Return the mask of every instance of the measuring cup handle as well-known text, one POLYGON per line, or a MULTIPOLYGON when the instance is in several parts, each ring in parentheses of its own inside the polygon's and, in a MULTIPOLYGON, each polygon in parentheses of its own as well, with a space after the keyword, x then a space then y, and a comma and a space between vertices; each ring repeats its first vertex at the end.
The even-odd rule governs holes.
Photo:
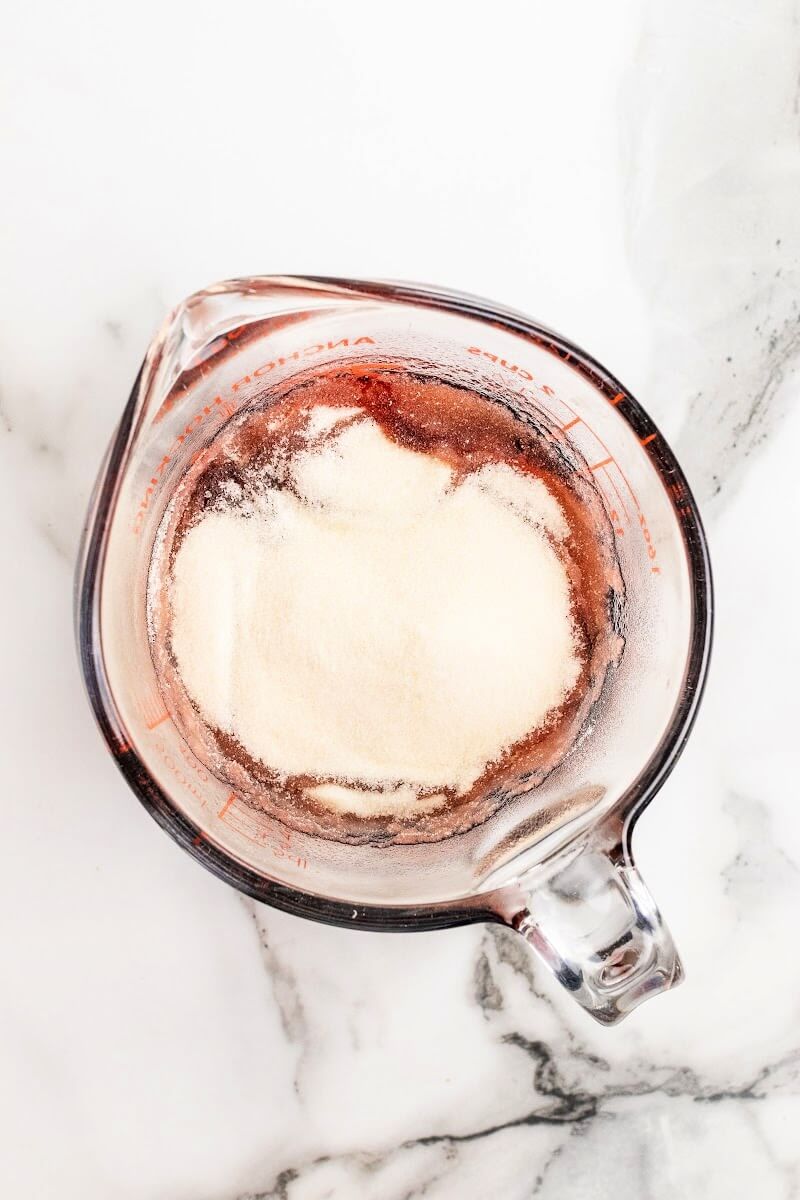
POLYGON ((578 852, 546 865, 528 885, 522 884, 523 906, 509 922, 522 934, 560 982, 592 1017, 606 1025, 617 1023, 643 1000, 678 985, 684 974, 673 940, 655 903, 630 856, 621 846, 610 849, 594 840, 578 852))

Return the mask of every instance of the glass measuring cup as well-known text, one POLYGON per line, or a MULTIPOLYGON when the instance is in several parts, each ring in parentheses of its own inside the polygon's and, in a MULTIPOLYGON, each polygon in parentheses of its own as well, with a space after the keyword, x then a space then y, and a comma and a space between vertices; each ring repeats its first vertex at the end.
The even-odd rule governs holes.
POLYGON ((258 277, 231 281, 193 295, 176 309, 152 343, 105 460, 88 514, 75 588, 79 651, 89 697, 104 736, 128 782, 157 821, 192 855, 238 889, 289 912, 355 928, 382 930, 432 929, 476 921, 502 922, 520 931, 582 1007, 605 1024, 619 1020, 644 998, 675 986, 683 973, 670 935, 632 860, 631 835, 635 819, 663 783, 688 736, 701 694, 710 649, 711 587, 707 550, 697 509, 673 454, 640 406, 599 364, 562 338, 516 313, 464 295, 418 286, 318 278, 258 277), (535 788, 523 777, 506 790, 494 815, 456 836, 415 845, 354 844, 309 834, 254 809, 195 757, 165 706, 151 658, 146 621, 147 578, 156 534, 170 496, 194 457, 247 407, 268 402, 272 389, 318 365, 397 365, 478 391, 524 422, 546 419, 578 467, 599 487, 614 534, 626 592, 619 620, 626 643, 620 666, 590 717, 591 728, 557 769, 535 788))

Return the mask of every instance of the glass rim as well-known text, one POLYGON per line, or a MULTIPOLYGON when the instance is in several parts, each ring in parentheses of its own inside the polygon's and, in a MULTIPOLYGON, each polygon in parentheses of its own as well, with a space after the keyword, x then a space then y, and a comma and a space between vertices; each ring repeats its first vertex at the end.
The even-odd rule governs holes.
MULTIPOLYGON (((445 901, 423 904, 375 905, 336 899, 291 887, 254 870, 208 839, 159 786, 134 748, 127 743, 106 678, 99 635, 99 597, 109 525, 108 517, 116 499, 120 469, 126 455, 143 378, 140 369, 100 470, 89 507, 75 575, 75 630, 80 664, 90 703, 105 741, 126 781, 152 817, 181 847, 225 882, 258 900, 292 914, 344 927, 386 931, 431 930, 481 921, 502 921, 500 907, 491 900, 510 885, 445 901)), ((687 659, 679 698, 658 743, 640 772, 601 820, 618 819, 620 847, 629 856, 633 825, 673 770, 691 733, 705 686, 713 633, 713 589, 709 552, 698 505, 674 453, 651 417, 631 393, 595 358, 567 338, 518 311, 466 293, 416 283, 348 279, 343 277, 282 275, 230 280, 193 294, 188 300, 256 284, 334 289, 342 295, 370 297, 447 311, 473 318, 520 336, 571 365, 608 399, 618 399, 614 409, 640 439, 656 434, 648 444, 649 456, 669 498, 682 537, 689 570, 692 611, 687 659)))

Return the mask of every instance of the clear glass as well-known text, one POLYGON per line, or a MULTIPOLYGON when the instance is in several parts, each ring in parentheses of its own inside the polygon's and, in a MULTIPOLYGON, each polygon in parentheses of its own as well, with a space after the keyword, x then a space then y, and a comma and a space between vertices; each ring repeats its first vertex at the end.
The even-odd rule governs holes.
POLYGON ((585 1009, 605 1024, 617 1021, 645 997, 668 989, 682 978, 672 939, 632 861, 631 834, 635 819, 667 777, 689 733, 701 694, 710 649, 711 583, 706 545, 696 506, 673 454, 643 409, 617 381, 585 353, 529 318, 472 297, 420 286, 319 278, 259 277, 230 281, 191 296, 173 312, 152 344, 101 470, 89 512, 77 577, 76 600, 79 652, 90 700, 108 745, 132 788, 160 824, 192 855, 229 883, 259 899, 299 915, 357 928, 409 931, 479 921, 503 921, 521 933, 585 1009), (194 757, 163 704, 150 654, 146 622, 146 584, 153 543, 164 509, 189 460, 246 406, 268 402, 271 388, 314 365, 344 362, 397 363, 478 390, 523 421, 538 414, 557 424, 601 489, 615 535, 626 588, 624 656, 588 735, 544 783, 532 789, 522 779, 495 814, 469 831, 438 842, 413 845, 350 845, 297 832, 250 808, 194 757))

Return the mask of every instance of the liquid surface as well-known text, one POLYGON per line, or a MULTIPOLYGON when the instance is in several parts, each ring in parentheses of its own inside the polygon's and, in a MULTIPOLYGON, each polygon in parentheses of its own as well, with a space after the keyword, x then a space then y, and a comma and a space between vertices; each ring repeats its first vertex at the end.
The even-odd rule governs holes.
POLYGON ((168 508, 154 551, 148 601, 152 653, 167 705, 196 755, 249 802, 299 829, 345 840, 432 840, 470 827, 492 813, 509 793, 534 787, 562 761, 582 731, 623 645, 613 623, 623 595, 610 527, 591 477, 546 419, 524 422, 477 393, 403 372, 353 367, 316 376, 233 420, 191 467, 168 508))

